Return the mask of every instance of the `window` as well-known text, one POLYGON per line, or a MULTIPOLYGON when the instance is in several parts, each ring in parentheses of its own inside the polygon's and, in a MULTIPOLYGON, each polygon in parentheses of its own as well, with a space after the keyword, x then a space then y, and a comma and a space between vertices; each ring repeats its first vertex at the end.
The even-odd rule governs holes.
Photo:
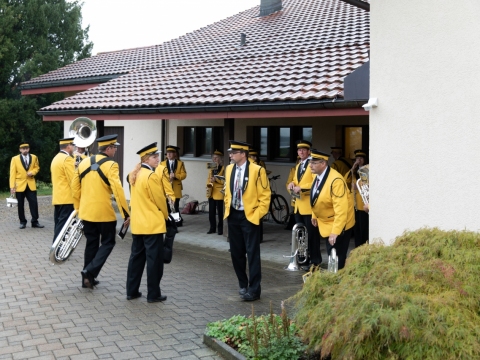
POLYGON ((183 137, 184 151, 183 155, 195 157, 210 157, 213 152, 218 149, 223 152, 223 127, 179 127, 179 131, 183 130, 183 137))
POLYGON ((369 142, 368 135, 368 126, 345 126, 343 129, 344 142, 345 146, 344 151, 344 155, 346 158, 355 159, 354 150, 362 149, 368 153, 369 142))
POLYGON ((277 127, 273 126, 269 127, 251 127, 247 133, 252 135, 247 141, 252 144, 254 148, 259 149, 261 159, 271 161, 281 161, 294 162, 296 158, 297 154, 295 150, 297 141, 302 139, 305 140, 312 141, 312 127, 304 127, 300 126, 288 127, 277 127))

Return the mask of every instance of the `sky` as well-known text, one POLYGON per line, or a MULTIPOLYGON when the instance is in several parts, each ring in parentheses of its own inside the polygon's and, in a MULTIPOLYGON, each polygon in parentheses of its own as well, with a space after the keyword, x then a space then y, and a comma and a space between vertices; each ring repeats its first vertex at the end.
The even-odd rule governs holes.
POLYGON ((256 6, 260 4, 260 0, 83 0, 82 15, 83 19, 82 23, 83 29, 90 24, 89 35, 89 41, 94 43, 92 55, 103 52, 154 45, 170 40, 220 20, 256 6))

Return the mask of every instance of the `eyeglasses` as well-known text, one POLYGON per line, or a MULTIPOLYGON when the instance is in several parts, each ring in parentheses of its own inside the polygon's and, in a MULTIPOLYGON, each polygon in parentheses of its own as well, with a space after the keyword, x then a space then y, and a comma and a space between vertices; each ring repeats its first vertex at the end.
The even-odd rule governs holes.
POLYGON ((230 151, 229 154, 233 155, 241 153, 241 151, 230 151))

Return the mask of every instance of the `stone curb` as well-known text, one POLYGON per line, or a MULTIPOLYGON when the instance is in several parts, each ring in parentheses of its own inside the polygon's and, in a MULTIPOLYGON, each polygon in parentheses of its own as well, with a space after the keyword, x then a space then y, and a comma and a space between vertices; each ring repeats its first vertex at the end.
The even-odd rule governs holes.
POLYGON ((246 360, 246 358, 238 352, 223 342, 217 339, 211 337, 204 334, 203 337, 203 343, 219 354, 227 360, 246 360))

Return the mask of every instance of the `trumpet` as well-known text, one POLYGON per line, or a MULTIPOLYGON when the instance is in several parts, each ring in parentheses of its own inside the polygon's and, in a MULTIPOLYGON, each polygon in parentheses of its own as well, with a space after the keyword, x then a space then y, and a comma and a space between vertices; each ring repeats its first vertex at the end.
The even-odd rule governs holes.
POLYGON ((218 164, 215 162, 210 162, 206 163, 206 166, 208 170, 217 170, 218 168, 218 164))

